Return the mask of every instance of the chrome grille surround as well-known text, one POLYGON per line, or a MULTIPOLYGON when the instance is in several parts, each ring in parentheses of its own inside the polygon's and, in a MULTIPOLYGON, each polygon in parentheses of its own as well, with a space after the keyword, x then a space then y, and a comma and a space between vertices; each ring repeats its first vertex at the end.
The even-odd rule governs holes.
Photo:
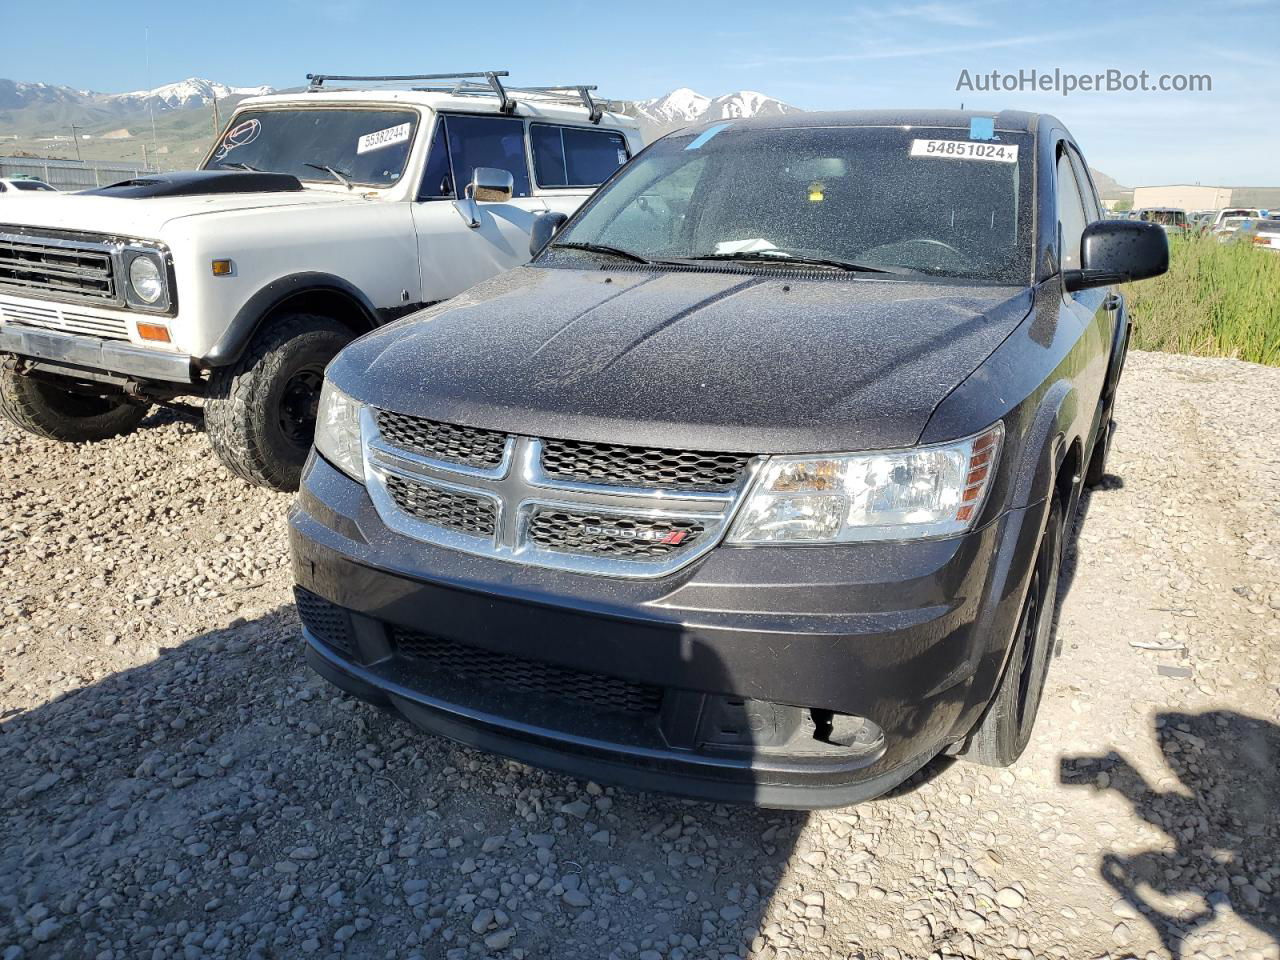
POLYGON ((67 301, 93 302, 108 305, 123 305, 123 293, 119 286, 114 255, 117 246, 102 242, 72 240, 0 231, 0 289, 16 294, 67 301))
POLYGON ((506 561, 585 574, 631 578, 654 578, 668 575, 704 555, 723 538, 763 458, 750 458, 734 486, 716 490, 639 487, 564 479, 548 475, 543 467, 543 440, 507 434, 500 462, 495 466, 474 466, 425 456, 395 444, 379 431, 379 411, 366 406, 361 413, 365 481, 369 495, 382 521, 394 532, 425 542, 506 561), (493 504, 494 532, 490 535, 429 522, 407 508, 406 485, 426 488, 428 498, 438 489, 493 504), (679 544, 659 544, 660 536, 674 530, 686 531, 679 544), (656 533, 622 533, 636 530, 656 533))

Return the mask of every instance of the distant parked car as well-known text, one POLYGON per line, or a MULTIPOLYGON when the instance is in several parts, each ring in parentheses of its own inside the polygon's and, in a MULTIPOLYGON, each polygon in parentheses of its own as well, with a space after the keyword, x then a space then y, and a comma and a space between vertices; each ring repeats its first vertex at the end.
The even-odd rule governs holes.
POLYGON ((33 178, 0 178, 0 194, 21 191, 39 192, 43 191, 56 192, 55 188, 40 180, 33 178))
POLYGON ((1218 229, 1229 219, 1235 218, 1238 222, 1243 219, 1257 218, 1262 215, 1260 210, 1256 208, 1228 208, 1218 210, 1212 224, 1213 229, 1218 229))
POLYGON ((1212 233, 1220 242, 1228 242, 1234 239, 1234 234, 1243 224, 1248 223, 1250 218, 1242 216, 1236 217, 1229 217, 1223 220, 1213 228, 1212 233))
POLYGON ((1136 219, 1157 224, 1164 228, 1168 235, 1185 235, 1188 231, 1188 219, 1185 211, 1178 208, 1144 208, 1137 212, 1136 219))
POLYGON ((1280 252, 1280 219, 1259 218, 1244 221, 1234 233, 1230 235, 1230 239, 1243 243, 1250 243, 1255 246, 1272 251, 1280 252))

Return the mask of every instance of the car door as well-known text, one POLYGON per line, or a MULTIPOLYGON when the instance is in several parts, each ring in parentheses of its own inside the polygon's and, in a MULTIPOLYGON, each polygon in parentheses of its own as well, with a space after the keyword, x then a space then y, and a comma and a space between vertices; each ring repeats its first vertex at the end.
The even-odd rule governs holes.
POLYGON ((585 127, 536 121, 529 124, 530 151, 535 189, 551 211, 572 215, 594 190, 630 158, 630 149, 624 134, 617 130, 595 127, 585 127))
MULTIPOLYGON (((1088 358, 1086 367, 1077 373, 1082 398, 1091 403, 1104 400, 1105 385, 1118 329, 1122 300, 1112 287, 1099 287, 1064 294, 1071 308, 1085 327, 1084 337, 1090 341, 1083 355, 1088 358)), ((1059 146, 1057 168, 1058 213, 1062 239, 1062 267, 1064 271, 1080 269, 1081 240, 1085 225, 1100 219, 1100 207, 1085 165, 1077 150, 1064 140, 1059 146)))
POLYGON ((547 209, 541 198, 532 197, 523 119, 492 115, 440 114, 436 120, 423 177, 413 208, 424 302, 433 302, 449 298, 474 284, 529 260, 529 236, 535 216, 547 209), (512 200, 502 203, 476 203, 478 226, 472 227, 458 205, 476 167, 494 167, 511 173, 514 186, 512 200))

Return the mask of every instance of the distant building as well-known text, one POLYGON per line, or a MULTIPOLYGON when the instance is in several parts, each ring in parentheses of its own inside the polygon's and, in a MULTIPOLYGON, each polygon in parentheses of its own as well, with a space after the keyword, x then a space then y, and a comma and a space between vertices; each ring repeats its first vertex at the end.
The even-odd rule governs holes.
POLYGON ((1172 207, 1187 210, 1208 210, 1229 207, 1242 207, 1268 209, 1280 209, 1280 187, 1232 187, 1177 184, 1171 185, 1135 187, 1133 205, 1135 209, 1147 207, 1172 207))

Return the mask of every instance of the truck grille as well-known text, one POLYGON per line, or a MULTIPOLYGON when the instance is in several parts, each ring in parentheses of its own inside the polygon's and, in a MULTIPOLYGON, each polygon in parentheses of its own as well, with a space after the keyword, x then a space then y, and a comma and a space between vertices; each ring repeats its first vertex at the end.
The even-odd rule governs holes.
POLYGON ((556 510, 540 510, 534 514, 529 529, 530 540, 550 550, 600 556, 631 558, 664 557, 693 547, 704 528, 698 521, 616 517, 556 510))
POLYGON ((0 234, 0 288, 14 293, 58 299, 72 299, 110 303, 119 302, 113 260, 109 251, 90 244, 81 246, 68 242, 46 242, 20 234, 0 234))
POLYGON ((674 489, 720 489, 732 487, 739 481, 751 457, 744 454, 711 453, 549 439, 543 442, 542 465, 548 476, 589 483, 674 489))
POLYGON ((458 426, 372 409, 363 415, 367 488, 377 512, 390 529, 409 537, 449 548, 524 564, 596 575, 627 577, 662 577, 701 556, 721 538, 754 471, 756 457, 738 453, 711 453, 540 438, 458 426))
POLYGON ((492 501, 444 489, 391 474, 387 479, 387 489, 399 509, 428 524, 477 536, 493 536, 496 526, 496 511, 492 501))
POLYGON ((396 446, 430 458, 474 467, 493 468, 501 464, 508 436, 504 433, 460 426, 379 410, 377 414, 378 427, 383 437, 396 446))
POLYGON ((127 324, 124 318, 98 316, 56 305, 49 306, 9 302, 0 296, 0 320, 75 334, 87 335, 110 339, 129 340, 127 324))
POLYGON ((403 656, 428 663, 433 671, 442 671, 466 682, 495 688, 500 694, 513 691, 575 702, 596 710, 636 713, 653 713, 658 710, 662 697, 662 688, 599 674, 584 672, 548 663, 466 645, 425 634, 396 628, 393 632, 397 650, 403 656))

